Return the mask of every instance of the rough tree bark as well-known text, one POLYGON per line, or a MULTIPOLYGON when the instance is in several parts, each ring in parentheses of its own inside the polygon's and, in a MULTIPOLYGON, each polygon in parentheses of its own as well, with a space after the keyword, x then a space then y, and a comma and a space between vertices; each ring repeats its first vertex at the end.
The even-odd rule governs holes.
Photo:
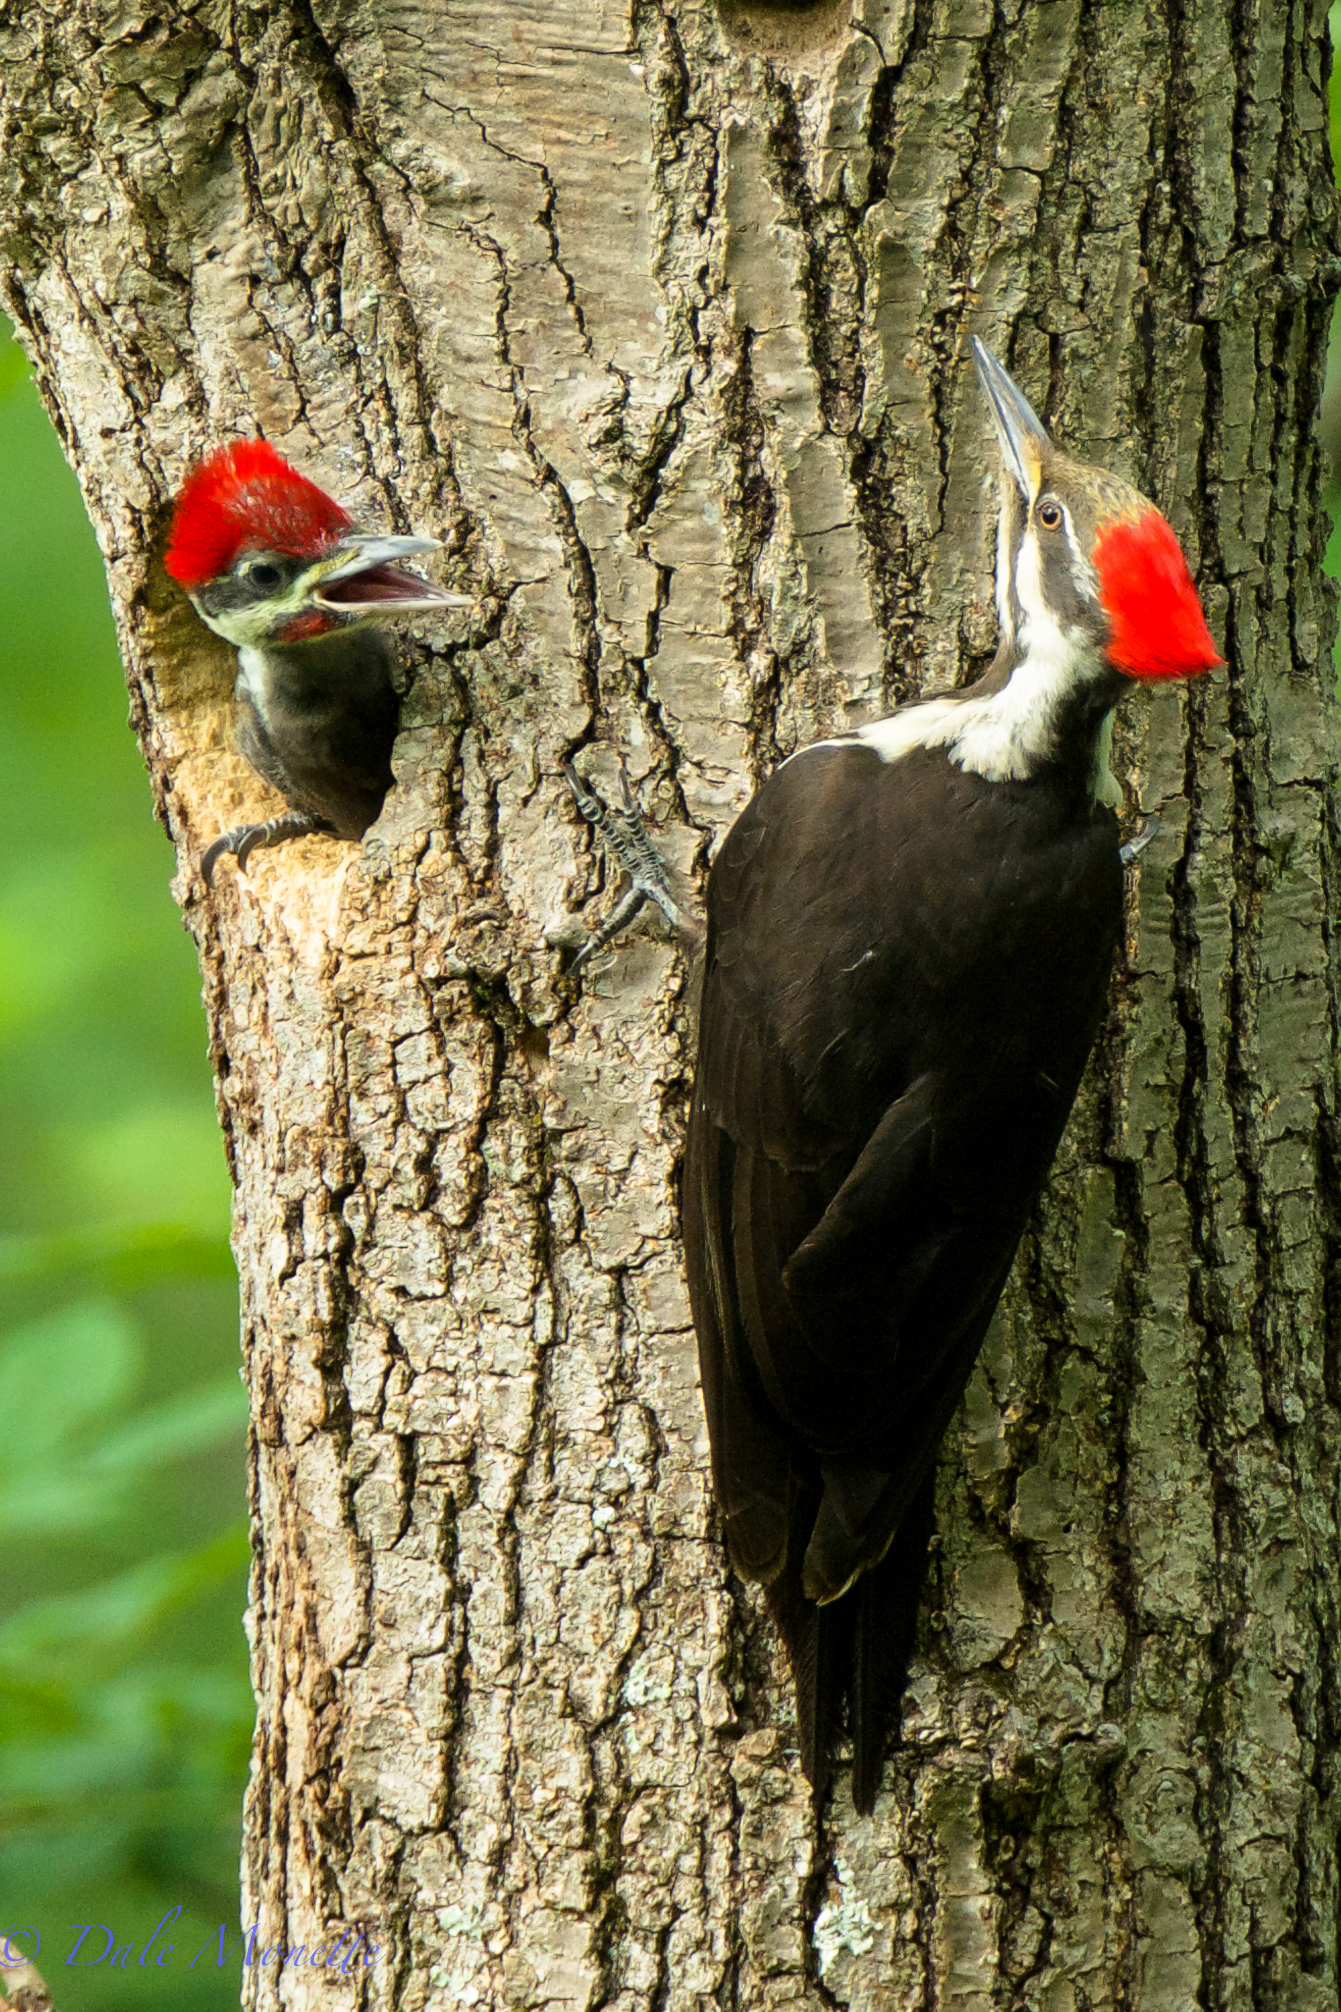
POLYGON ((256 2006, 678 2008, 1335 2008, 1338 1998, 1341 1170, 1336 1131, 1332 643, 1311 437, 1337 240, 1322 98, 1324 1, 926 0, 266 0, 12 0, 4 19, 3 243, 9 301, 101 534, 155 800, 181 850, 177 890, 200 947, 235 1206, 254 1420, 256 1757, 246 1822, 246 1911, 267 1943, 311 1944, 356 1921, 384 1951, 359 1981, 273 1964, 250 1982, 256 2006), (1126 960, 1088 1088, 941 1467, 939 1550, 898 1753, 873 1820, 855 1821, 843 1782, 817 1826, 790 1742, 787 1688, 756 1599, 727 1576, 715 1530, 674 1215, 691 1012, 684 958, 650 929, 574 990, 559 957, 610 894, 560 775, 566 757, 610 783, 622 748, 671 858, 691 878, 757 778, 801 740, 977 670, 993 644, 984 414, 963 360, 970 325, 1003 352, 1076 450, 1128 473, 1166 506, 1200 572, 1229 673, 1130 710, 1119 749, 1131 794, 1165 818, 1135 880, 1126 960), (369 520, 440 530, 454 583, 480 586, 479 615, 421 634, 395 792, 363 848, 306 840, 200 886, 201 843, 273 801, 228 747, 230 664, 160 568, 166 502, 194 453, 257 426, 369 520))

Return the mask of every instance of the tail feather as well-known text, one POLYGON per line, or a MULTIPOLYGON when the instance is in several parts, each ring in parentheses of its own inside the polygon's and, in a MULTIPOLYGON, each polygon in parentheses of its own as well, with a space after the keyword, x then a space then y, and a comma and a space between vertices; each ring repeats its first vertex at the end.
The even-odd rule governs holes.
POLYGON ((898 1710, 912 1653, 934 1519, 934 1473, 919 1488, 884 1559, 859 1580, 843 1604, 852 1603, 856 1612, 850 1694, 853 1747, 852 1795, 857 1813, 870 1814, 876 1801, 889 1728, 898 1710))
POLYGON ((785 1578, 767 1587, 767 1603, 787 1647, 793 1680, 801 1765, 817 1802, 822 1799, 830 1779, 834 1749, 841 1729, 842 1711, 852 1656, 852 1618, 841 1602, 832 1609, 822 1608, 807 1600, 785 1578), (794 1590, 795 1601, 787 1599, 794 1590))
POLYGON ((813 1525, 822 1492, 818 1485, 799 1487, 792 1501, 785 1565, 766 1590, 767 1605, 785 1644, 793 1678, 799 1746, 803 1770, 818 1801, 827 1787, 833 1750, 841 1726, 841 1713, 851 1655, 851 1624, 842 1602, 828 1610, 807 1597, 803 1587, 803 1564, 806 1534, 813 1525))
POLYGON ((793 1678, 801 1764, 818 1804, 826 1791, 845 1714, 853 1742, 852 1798, 859 1813, 870 1813, 876 1800, 889 1728, 898 1708, 912 1651, 933 1519, 934 1477, 930 1475, 918 1490, 886 1555, 841 1598, 822 1606, 806 1596, 802 1582, 804 1552, 817 1508, 819 1490, 809 1491, 795 1503, 785 1568, 766 1589, 767 1605, 787 1648, 793 1678))

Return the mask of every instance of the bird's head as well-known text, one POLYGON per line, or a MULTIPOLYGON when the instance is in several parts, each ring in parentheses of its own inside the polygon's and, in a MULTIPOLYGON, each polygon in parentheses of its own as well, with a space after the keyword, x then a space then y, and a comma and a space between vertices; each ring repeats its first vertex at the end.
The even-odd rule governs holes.
POLYGON ((1185 560, 1169 522, 1149 500, 1119 477, 1071 457, 1056 445, 1006 371, 975 338, 972 347, 1001 448, 1003 469, 997 576, 998 609, 1005 636, 1025 648, 1063 648, 1138 680, 1155 681, 1194 677, 1220 664, 1185 560))
POLYGON ((191 471, 178 497, 166 559, 167 572, 184 588, 207 625, 237 648, 309 641, 356 622, 420 610, 470 605, 469 597, 448 592, 403 569, 397 562, 433 550, 435 539, 358 533, 344 510, 264 440, 240 441, 213 452, 191 471))

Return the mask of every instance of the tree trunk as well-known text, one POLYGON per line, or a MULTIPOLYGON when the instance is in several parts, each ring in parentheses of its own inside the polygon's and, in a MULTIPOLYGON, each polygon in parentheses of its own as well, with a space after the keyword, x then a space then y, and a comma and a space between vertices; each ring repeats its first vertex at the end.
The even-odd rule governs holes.
POLYGON ((261 1711, 246 1825, 245 1913, 262 1948, 324 1945, 357 1922, 379 1953, 346 1973, 276 1958, 248 1975, 259 2008, 1039 2008, 1335 2008, 1339 1988, 1341 1152, 1336 1132, 1332 624, 1311 442, 1337 236, 1325 142, 1321 1, 1227 9, 1217 0, 1043 0, 466 0, 420 9, 353 0, 178 9, 13 0, 4 30, 3 244, 9 300, 100 532, 156 801, 181 850, 177 891, 199 943, 235 1201, 255 1451, 254 1670, 261 1711), (940 1469, 939 1540, 898 1748, 873 1819, 855 1819, 844 1778, 817 1821, 795 1755, 788 1683, 758 1598, 729 1577, 717 1537, 675 1219, 693 1004, 684 954, 650 926, 574 985, 560 955, 612 899, 561 775, 565 759, 611 785, 621 749, 669 859, 691 880, 755 783, 795 745, 977 672, 994 645, 986 418, 964 357, 970 327, 1003 353, 1066 443, 1134 479, 1166 507, 1200 576, 1228 673, 1130 706, 1118 740, 1129 796, 1164 818, 1134 881, 1127 952, 1091 1077, 940 1469), (199 881, 199 851, 224 825, 278 806, 228 745, 232 665, 162 572, 167 502, 194 454, 257 427, 366 521, 439 532, 480 610, 419 633, 394 793, 362 848, 311 838, 199 881))

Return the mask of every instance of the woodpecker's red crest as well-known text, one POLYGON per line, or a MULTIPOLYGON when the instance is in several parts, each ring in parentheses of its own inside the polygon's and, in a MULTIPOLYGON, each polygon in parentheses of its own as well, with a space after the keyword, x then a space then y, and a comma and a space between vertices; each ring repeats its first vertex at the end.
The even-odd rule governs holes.
POLYGON ((1136 679, 1158 681, 1197 676, 1220 664, 1185 560, 1170 524, 1156 507, 1121 476, 1079 460, 1057 445, 1021 391, 995 358, 975 341, 974 353, 1002 453, 1004 483, 999 538, 998 598, 1004 627, 1013 634, 1027 621, 1036 640, 1047 626, 1057 629, 1056 656, 1079 653, 1136 679))
POLYGON ((170 575, 190 593, 227 571, 245 549, 264 549, 296 558, 314 558, 352 528, 352 520, 338 504, 298 471, 264 439, 240 441, 213 452, 192 471, 179 495, 165 564, 170 575))
POLYGON ((357 531, 345 510, 262 439, 237 442, 211 453, 188 475, 177 502, 165 564, 208 627, 238 650, 239 746, 255 770, 284 796, 290 808, 284 815, 227 830, 206 849, 200 866, 208 884, 218 859, 231 853, 241 865, 255 847, 316 831, 357 839, 376 818, 392 780, 391 759, 405 681, 378 626, 388 618, 470 605, 469 597, 448 591, 400 565, 438 546, 432 537, 357 531))
POLYGON ((1107 657, 1119 669, 1136 678, 1157 681, 1201 675, 1224 662, 1215 650, 1186 561, 1171 526, 1158 510, 1151 507, 1138 517, 1122 517, 1098 526, 1091 559, 1099 579, 1101 602, 1112 623, 1107 657))
POLYGON ((1123 869, 1151 833, 1119 845, 1123 791, 1109 764, 1114 713, 1137 682, 1196 676, 1219 662, 1173 529, 1130 483, 1059 448, 1006 370, 976 340, 972 348, 1002 453, 996 577, 1001 647, 979 680, 800 749, 766 781, 722 843, 710 868, 697 1059, 682 1189, 686 1261, 717 1494, 735 1567, 762 1585, 793 1662, 801 1764, 822 1794, 847 1701, 853 1748, 852 1801, 860 1813, 875 1805, 886 1731, 914 1649, 941 1439, 954 1417, 1065 1125, 1101 1020, 1124 916, 1123 869))

